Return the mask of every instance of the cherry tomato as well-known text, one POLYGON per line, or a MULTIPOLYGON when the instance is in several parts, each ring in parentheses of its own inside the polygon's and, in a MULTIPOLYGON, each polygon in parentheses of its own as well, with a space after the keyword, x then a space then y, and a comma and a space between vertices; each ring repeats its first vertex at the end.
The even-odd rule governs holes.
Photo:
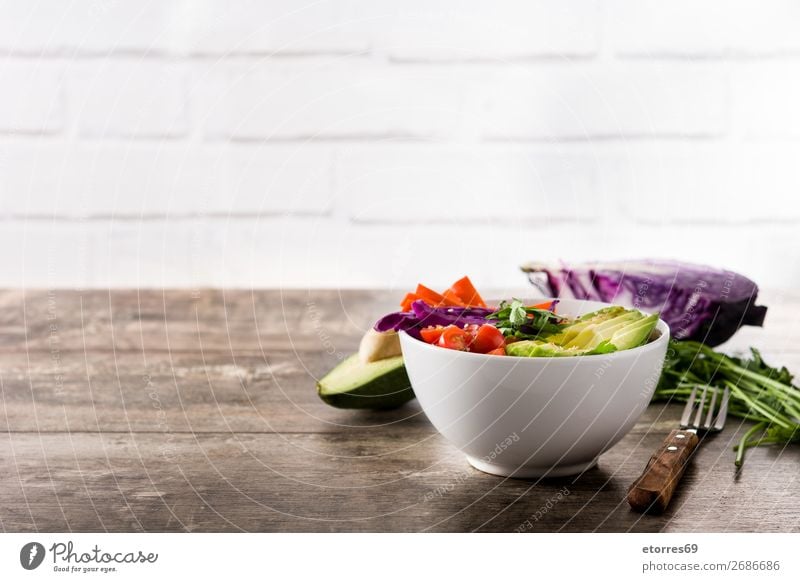
POLYGON ((461 351, 467 351, 472 338, 468 331, 465 330, 454 325, 450 325, 444 328, 438 342, 438 346, 461 351))
POLYGON ((474 339, 470 345, 470 351, 485 354, 493 351, 499 348, 504 348, 505 342, 503 335, 497 328, 489 324, 485 324, 480 326, 475 334, 474 339))
POLYGON ((445 328, 442 326, 430 326, 419 331, 422 338, 425 342, 433 344, 438 342, 445 328))
POLYGON ((465 324, 463 327, 464 330, 469 333, 469 335, 474 337, 478 331, 478 330, 480 326, 476 324, 465 324))

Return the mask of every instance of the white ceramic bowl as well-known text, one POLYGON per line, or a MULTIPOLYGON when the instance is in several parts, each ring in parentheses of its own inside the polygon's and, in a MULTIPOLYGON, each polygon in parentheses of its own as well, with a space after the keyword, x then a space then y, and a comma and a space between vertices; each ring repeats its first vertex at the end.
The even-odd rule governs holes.
MULTIPOLYGON (((498 475, 524 478, 565 476, 579 473, 593 466, 599 456, 625 436, 648 405, 660 376, 669 338, 668 325, 659 320, 656 330, 658 337, 641 347, 603 355, 551 358, 502 357, 455 351, 427 344, 404 333, 399 335, 406 368, 418 401, 435 428, 466 455, 470 464, 479 470, 498 475)), ((604 303, 562 299, 558 307, 558 314, 577 316, 609 305, 604 303)), ((533 299, 531 303, 547 299, 533 299)))

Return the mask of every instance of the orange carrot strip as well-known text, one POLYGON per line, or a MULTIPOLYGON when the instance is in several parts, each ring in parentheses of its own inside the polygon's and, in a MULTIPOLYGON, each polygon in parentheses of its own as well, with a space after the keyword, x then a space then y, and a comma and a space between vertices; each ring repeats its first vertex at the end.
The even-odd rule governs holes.
POLYGON ((406 295, 400 303, 401 311, 405 312, 410 311, 413 301, 420 299, 416 294, 412 293, 407 293, 406 295))
POLYGON ((467 305, 462 301, 460 297, 449 289, 443 292, 443 296, 445 305, 449 306, 466 307, 467 305))
POLYGON ((418 298, 423 300, 431 306, 436 306, 444 303, 445 299, 442 295, 431 289, 419 283, 415 292, 418 298))
POLYGON ((453 284, 448 291, 452 292, 455 295, 467 306, 471 306, 486 307, 486 304, 472 283, 468 276, 464 276, 453 284))

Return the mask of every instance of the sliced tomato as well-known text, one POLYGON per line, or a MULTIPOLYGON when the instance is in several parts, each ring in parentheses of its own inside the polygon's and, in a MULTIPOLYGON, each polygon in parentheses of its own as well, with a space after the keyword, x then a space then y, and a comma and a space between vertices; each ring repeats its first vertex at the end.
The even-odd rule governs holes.
POLYGON ((504 348, 505 344, 505 340, 503 334, 495 327, 489 324, 485 324, 480 326, 474 336, 474 339, 470 345, 470 351, 486 354, 491 352, 499 348, 504 348))
POLYGON ((488 352, 486 353, 489 355, 496 355, 505 356, 506 354, 505 349, 504 347, 500 347, 495 349, 488 352))
POLYGON ((486 307, 486 304, 472 283, 469 277, 465 276, 454 283, 452 285, 444 294, 446 297, 448 292, 457 297, 465 306, 471 306, 486 307))
POLYGON ((421 284, 418 284, 415 293, 419 298, 423 300, 427 303, 432 306, 437 306, 442 304, 444 300, 443 296, 435 291, 421 284))
POLYGON ((442 326, 430 326, 419 331, 422 338, 425 342, 433 344, 438 342, 445 328, 442 326))
POLYGON ((463 327, 464 330, 468 332, 473 339, 478 331, 480 326, 477 324, 465 324, 463 327))
POLYGON ((412 303, 420 298, 419 296, 413 293, 408 293, 401 302, 400 306, 402 311, 405 312, 410 311, 412 303))
POLYGON ((438 345, 445 348, 463 351, 467 351, 472 338, 468 331, 465 330, 454 325, 450 325, 444 328, 438 342, 438 345))

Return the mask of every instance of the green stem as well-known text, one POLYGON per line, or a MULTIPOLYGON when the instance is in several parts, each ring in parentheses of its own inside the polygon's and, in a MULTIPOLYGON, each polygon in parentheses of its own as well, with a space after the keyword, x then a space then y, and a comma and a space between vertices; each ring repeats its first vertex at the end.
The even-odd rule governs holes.
POLYGON ((766 418, 784 428, 788 429, 792 429, 792 424, 790 420, 784 417, 778 412, 771 409, 751 398, 735 384, 727 379, 725 382, 734 394, 738 395, 740 399, 744 401, 754 409, 763 414, 766 418))
POLYGON ((765 423, 758 423, 745 433, 739 442, 734 466, 741 467, 744 461, 744 454, 747 447, 747 443, 751 436, 765 428, 765 423))
POLYGON ((800 391, 791 386, 782 383, 769 377, 752 371, 735 364, 727 360, 726 366, 729 370, 733 371, 740 375, 748 378, 758 383, 765 385, 790 398, 800 401, 800 391))
POLYGON ((742 466, 746 449, 764 444, 800 442, 800 389, 791 383, 776 379, 777 369, 766 367, 753 370, 748 365, 697 342, 675 342, 671 344, 672 351, 664 372, 662 388, 655 391, 660 399, 687 401, 694 386, 712 384, 719 388, 728 387, 731 393, 728 411, 730 415, 757 422, 742 438, 736 447, 736 466, 742 466))

